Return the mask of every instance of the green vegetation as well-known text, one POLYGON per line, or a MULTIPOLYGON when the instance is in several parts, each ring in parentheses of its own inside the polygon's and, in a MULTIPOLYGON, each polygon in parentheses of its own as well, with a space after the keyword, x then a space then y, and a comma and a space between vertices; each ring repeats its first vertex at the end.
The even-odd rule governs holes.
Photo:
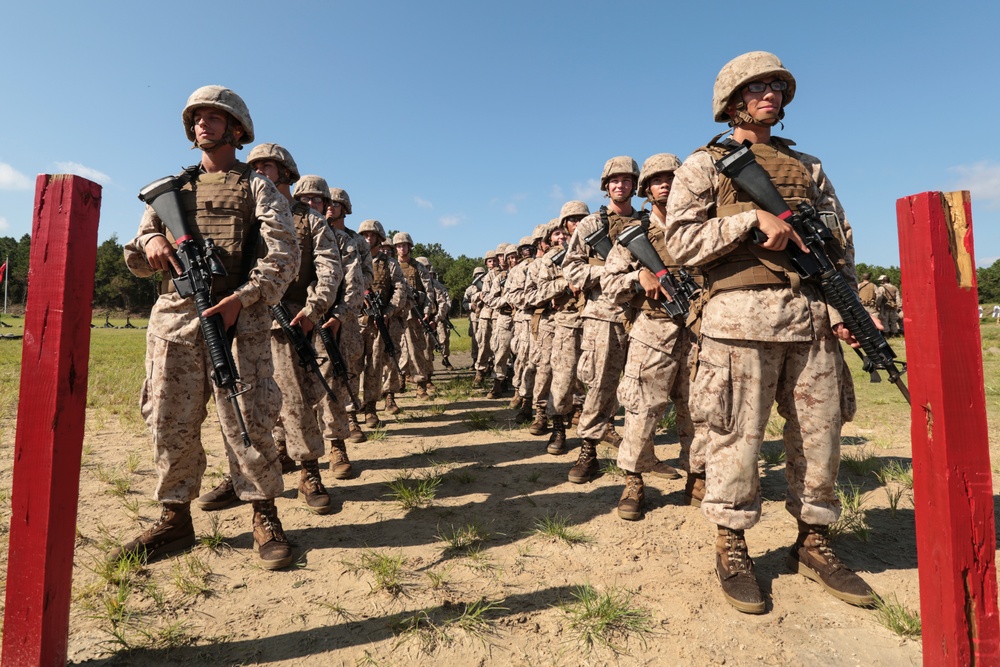
POLYGON ((610 649, 615 653, 623 653, 630 638, 638 638, 645 647, 647 637, 653 633, 653 620, 650 611, 632 604, 635 593, 622 589, 613 587, 601 594, 590 585, 578 586, 573 593, 575 601, 563 607, 570 620, 570 629, 582 646, 590 651, 596 644, 610 649))

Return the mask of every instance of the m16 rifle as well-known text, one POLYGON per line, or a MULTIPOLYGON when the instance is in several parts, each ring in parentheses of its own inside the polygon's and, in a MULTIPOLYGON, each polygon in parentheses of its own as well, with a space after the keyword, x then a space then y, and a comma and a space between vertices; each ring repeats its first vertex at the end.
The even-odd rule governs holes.
POLYGON ((411 310, 414 316, 420 323, 426 335, 431 338, 435 351, 443 354, 443 346, 437 339, 437 333, 434 327, 424 319, 424 303, 426 303, 426 292, 418 292, 412 288, 409 283, 403 283, 407 290, 411 300, 411 310), (419 295, 423 295, 422 299, 419 295))
MULTIPOLYGON (((688 318, 690 304, 689 300, 697 294, 700 288, 687 271, 679 272, 677 277, 669 271, 647 237, 647 230, 640 224, 628 228, 619 234, 618 242, 625 247, 642 266, 652 272, 666 293, 666 297, 656 300, 670 317, 688 318)), ((636 285, 636 292, 645 293, 641 286, 636 285)))
POLYGON ((363 309, 364 314, 374 321, 379 334, 382 339, 384 351, 393 361, 398 372, 403 375, 399 365, 399 351, 397 350, 390 334, 388 326, 384 316, 384 305, 380 293, 376 291, 370 291, 366 294, 363 309))
POLYGON ((327 382, 321 370, 321 364, 328 359, 319 357, 300 326, 291 324, 291 317, 285 305, 280 302, 271 307, 272 316, 280 326, 289 342, 299 357, 299 365, 311 372, 317 377, 328 397, 333 401, 339 400, 327 382))
POLYGON ((164 177, 142 188, 138 196, 141 201, 150 205, 176 240, 176 253, 182 272, 173 278, 173 284, 181 298, 193 298, 212 366, 212 378, 217 387, 224 389, 234 411, 244 445, 248 448, 252 445, 237 397, 251 388, 241 383, 231 348, 231 341, 224 327, 222 316, 218 313, 207 318, 203 313, 215 305, 212 290, 213 276, 225 277, 226 271, 216 252, 212 239, 197 240, 188 228, 179 191, 193 176, 193 171, 187 171, 182 175, 164 177))
POLYGON ((348 394, 351 404, 350 408, 356 411, 360 409, 360 402, 350 387, 350 375, 348 366, 340 351, 339 345, 330 330, 323 326, 330 318, 325 314, 321 319, 318 332, 327 352, 333 374, 338 378, 348 394))
MULTIPOLYGON (((855 348, 862 360, 864 370, 870 374, 872 382, 882 381, 878 371, 885 371, 909 403, 910 395, 901 375, 906 369, 906 362, 898 362, 902 368, 897 368, 896 355, 863 306, 858 296, 827 254, 826 243, 833 240, 833 233, 808 202, 800 203, 798 213, 793 213, 773 183, 768 173, 756 160, 749 143, 740 144, 730 141, 732 150, 715 163, 718 171, 728 177, 760 207, 791 225, 809 250, 806 254, 793 242, 788 243, 786 250, 792 265, 802 278, 817 281, 828 303, 836 309, 843 319, 843 323, 860 344, 860 349, 855 348)), ((767 241, 765 236, 759 229, 753 228, 754 242, 761 243, 767 241)))

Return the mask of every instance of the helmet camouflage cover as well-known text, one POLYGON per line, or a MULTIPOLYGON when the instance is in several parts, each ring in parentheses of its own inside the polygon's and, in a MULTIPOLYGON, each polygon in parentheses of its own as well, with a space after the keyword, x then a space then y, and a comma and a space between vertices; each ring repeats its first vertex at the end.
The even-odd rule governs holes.
POLYGON ((386 240, 386 235, 383 225, 377 220, 369 219, 363 221, 360 225, 358 231, 359 233, 372 232, 378 235, 383 241, 386 240))
POLYGON ((478 266, 473 271, 473 276, 474 278, 480 276, 478 275, 483 275, 486 273, 486 269, 484 267, 478 266))
POLYGON ((329 190, 329 197, 332 202, 338 202, 342 204, 345 212, 345 214, 352 214, 352 205, 348 194, 344 189, 332 187, 329 190))
POLYGON ((638 165, 634 159, 628 156, 619 156, 611 158, 607 161, 602 172, 600 187, 601 191, 607 191, 607 183, 613 175, 622 174, 628 174, 632 175, 634 181, 638 179, 639 175, 639 169, 638 165))
POLYGON ((326 180, 317 175, 305 175, 300 178, 293 191, 293 197, 298 197, 308 195, 320 195, 327 202, 329 197, 329 190, 326 180))
POLYGON ((533 246, 535 242, 534 237, 530 236, 525 236, 520 239, 518 244, 518 248, 526 246, 533 246))
POLYGON ((561 208, 559 216, 559 224, 563 225, 567 217, 581 215, 585 216, 591 214, 588 206, 584 201, 567 201, 561 208))
POLYGON ((408 244, 412 247, 414 244, 412 238, 409 233, 403 232, 397 232, 394 236, 392 241, 393 245, 404 243, 408 244))
POLYGON ((672 173, 681 166, 681 162, 675 155, 667 153, 659 153, 650 157, 643 163, 638 182, 637 195, 640 197, 646 197, 646 190, 648 183, 655 175, 663 173, 672 173))
POLYGON ((212 107, 226 112, 236 120, 246 132, 235 145, 239 148, 254 141, 254 132, 253 123, 246 105, 242 98, 230 89, 219 85, 207 85, 196 90, 190 95, 182 112, 182 118, 187 138, 192 142, 196 142, 193 126, 194 109, 202 107, 212 107))
POLYGON ((290 173, 288 183, 294 183, 299 180, 300 176, 295 162, 288 150, 281 146, 275 143, 264 143, 256 146, 251 150, 246 160, 247 163, 252 165, 255 161, 266 160, 272 160, 287 169, 290 173))
POLYGON ((764 78, 773 77, 786 81, 788 86, 784 92, 781 112, 779 118, 783 116, 784 109, 793 99, 796 89, 795 79, 774 54, 762 51, 755 51, 740 55, 723 66, 715 81, 713 95, 713 113, 715 122, 731 122, 726 110, 732 96, 748 83, 764 78))
POLYGON ((535 226, 532 233, 532 237, 536 242, 542 240, 545 236, 547 228, 547 224, 542 224, 535 226))

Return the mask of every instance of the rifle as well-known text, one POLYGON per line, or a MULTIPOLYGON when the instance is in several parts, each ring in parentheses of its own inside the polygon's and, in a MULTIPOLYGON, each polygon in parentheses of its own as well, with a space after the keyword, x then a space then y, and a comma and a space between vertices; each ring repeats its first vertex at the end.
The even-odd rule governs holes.
MULTIPOLYGON (((770 175, 757 162, 748 142, 741 145, 737 144, 715 164, 718 171, 729 178, 761 208, 790 224, 810 251, 804 254, 795 243, 790 242, 786 247, 792 265, 802 278, 817 280, 828 303, 840 313, 844 324, 860 344, 860 349, 854 348, 862 360, 864 370, 869 373, 872 382, 881 382, 880 370, 884 370, 909 403, 910 399, 909 391, 902 379, 907 364, 900 362, 901 369, 896 366, 896 355, 863 306, 858 296, 827 255, 826 243, 834 238, 830 228, 822 221, 814 208, 807 202, 800 203, 798 213, 793 213, 771 180, 770 175)), ((766 236, 754 227, 753 234, 755 243, 766 242, 766 236)))
MULTIPOLYGON (((424 314, 421 307, 418 305, 420 300, 417 295, 418 293, 407 283, 403 283, 407 290, 411 299, 411 310, 413 314, 420 323, 426 335, 431 338, 435 351, 443 354, 444 347, 437 339, 437 331, 424 318, 424 314)), ((420 292, 419 294, 424 294, 426 299, 426 292, 420 292)))
MULTIPOLYGON (((633 225, 619 234, 618 242, 625 247, 642 266, 653 273, 668 296, 656 299, 660 306, 672 317, 688 318, 689 310, 689 296, 696 294, 699 288, 685 271, 686 281, 691 283, 684 286, 667 268, 647 237, 645 228, 641 225, 633 225)), ((636 285, 636 291, 644 293, 640 285, 636 285)))
POLYGON ((460 338, 462 335, 456 328, 447 316, 443 321, 446 327, 457 334, 460 338))
POLYGON ((399 351, 396 349, 391 337, 384 315, 384 305, 382 301, 380 293, 375 291, 369 291, 366 295, 363 311, 370 319, 374 320, 376 327, 383 342, 383 346, 386 353, 393 361, 400 375, 402 375, 398 360, 399 351))
POLYGON ((283 303, 279 302, 271 307, 271 312, 274 319, 280 326, 299 358, 299 365, 313 373, 319 380, 328 397, 333 401, 337 402, 338 398, 327 382, 320 367, 326 359, 318 356, 314 348, 299 325, 291 325, 291 315, 283 303))
POLYGON ((248 448, 252 446, 243 415, 236 398, 251 388, 241 383, 231 349, 231 344, 220 313, 205 318, 204 312, 215 305, 212 290, 213 276, 226 276, 226 271, 215 251, 215 245, 210 238, 199 242, 192 235, 187 225, 179 191, 193 176, 193 172, 186 172, 181 177, 167 176, 145 186, 138 195, 140 200, 152 207, 177 241, 176 255, 183 271, 172 279, 178 294, 183 298, 193 297, 205 342, 212 364, 212 378, 217 387, 224 389, 234 411, 244 445, 248 448))
MULTIPOLYGON (((322 326, 330 319, 324 314, 318 328, 320 338, 327 352, 333 374, 341 381, 351 401, 350 408, 356 411, 360 408, 360 402, 351 389, 349 384, 350 376, 347 364, 340 351, 339 346, 332 333, 322 326)), ((330 398, 336 400, 335 395, 330 398)))

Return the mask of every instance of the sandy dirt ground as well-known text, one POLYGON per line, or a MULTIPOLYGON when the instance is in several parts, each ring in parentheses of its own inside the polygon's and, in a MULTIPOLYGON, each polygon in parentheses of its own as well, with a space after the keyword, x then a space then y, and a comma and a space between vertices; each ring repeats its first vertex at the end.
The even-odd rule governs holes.
MULTIPOLYGON (((739 614, 724 601, 714 570, 714 529, 697 509, 683 504, 683 481, 647 477, 647 509, 642 521, 621 521, 614 511, 625 480, 612 470, 585 486, 568 483, 565 475, 577 458, 577 439, 562 457, 545 454, 546 437, 534 437, 515 421, 507 400, 489 401, 476 391, 418 403, 410 390, 400 402, 406 414, 387 419, 384 437, 348 447, 358 474, 348 481, 331 480, 325 459, 321 467, 336 510, 329 516, 315 516, 296 497, 298 472, 285 475, 286 492, 277 501, 281 519, 296 549, 297 565, 281 573, 265 571, 253 563, 250 505, 242 504, 214 513, 193 510, 198 535, 222 534, 225 543, 156 562, 117 585, 101 575, 103 554, 111 541, 130 537, 159 517, 147 434, 109 421, 89 424, 84 450, 69 648, 70 663, 93 665, 511 665, 528 667, 586 665, 920 665, 922 660, 919 639, 903 639, 880 624, 873 610, 854 608, 829 596, 816 584, 787 570, 783 558, 795 538, 795 523, 784 509, 783 464, 760 462, 765 503, 762 522, 747 535, 758 576, 770 600, 766 615, 739 614), (628 599, 628 608, 648 615, 648 632, 611 634, 613 647, 585 642, 573 619, 581 586, 628 599), (413 480, 441 479, 427 505, 404 509, 386 484, 408 472, 413 480), (399 567, 386 591, 363 564, 379 557, 399 567), (451 548, 445 538, 472 525, 481 541, 470 548, 451 548), (539 522, 564 520, 576 542, 537 532, 539 522)), ((837 539, 838 553, 882 594, 892 594, 913 611, 919 608, 912 497, 905 493, 894 513, 875 477, 842 471, 841 480, 864 486, 868 542, 848 534, 837 539)), ((863 420, 845 427, 846 451, 878 439, 877 457, 909 462, 908 430, 863 420)), ((215 485, 225 462, 213 410, 203 432, 210 463, 203 490, 215 485)), ((670 431, 657 435, 658 457, 674 464, 680 448, 670 431)), ((439 390, 472 374, 462 369, 434 377, 439 390)), ((9 488, 12 445, 2 448, 4 487, 9 488)), ((3 508, 3 565, 5 561, 9 501, 3 508)), ((467 353, 452 357, 458 368, 470 366, 467 353)), ((613 461, 615 451, 602 446, 601 457, 613 461)), ((764 447, 781 448, 776 433, 764 447)))

